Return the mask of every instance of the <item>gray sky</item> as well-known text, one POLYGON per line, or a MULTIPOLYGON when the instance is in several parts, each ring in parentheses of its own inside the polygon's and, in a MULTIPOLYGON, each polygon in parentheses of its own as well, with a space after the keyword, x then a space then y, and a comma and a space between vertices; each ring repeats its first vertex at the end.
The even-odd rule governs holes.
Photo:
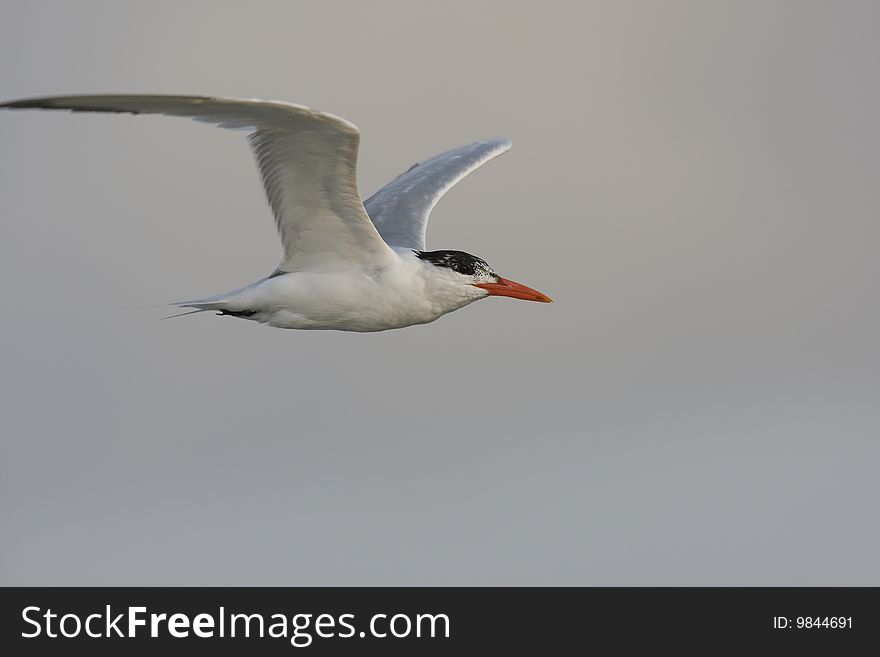
POLYGON ((877 305, 880 175, 879 5, 872 2, 333 3, 4 2, 0 33, 0 97, 97 92, 202 93, 284 99, 343 115, 362 129, 359 183, 365 196, 419 159, 479 138, 509 136, 515 148, 462 182, 435 208, 428 246, 465 250, 485 258, 498 272, 550 294, 552 306, 497 299, 480 302, 429 325, 378 334, 282 331, 211 315, 159 322, 166 309, 122 309, 223 292, 271 272, 280 252, 244 137, 178 119, 29 112, 0 113, 0 264, 4 309, 0 332, 0 584, 296 584, 878 585, 880 315, 877 305))

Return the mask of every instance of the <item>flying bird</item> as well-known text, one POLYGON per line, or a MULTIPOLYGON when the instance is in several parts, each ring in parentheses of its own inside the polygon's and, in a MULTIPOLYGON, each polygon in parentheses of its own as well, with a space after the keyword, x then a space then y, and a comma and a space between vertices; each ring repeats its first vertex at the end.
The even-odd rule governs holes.
POLYGON ((485 297, 498 296, 541 302, 552 300, 541 292, 498 275, 483 259, 460 250, 425 250, 428 216, 439 199, 455 184, 478 167, 511 148, 510 140, 501 139, 484 140, 460 147, 417 163, 362 203, 355 176, 360 131, 351 123, 334 115, 283 102, 215 97, 154 95, 84 95, 17 100, 0 104, 1 109, 40 109, 162 115, 185 117, 226 128, 246 130, 278 229, 283 251, 281 262, 270 275, 242 288, 210 297, 172 304, 192 311, 183 314, 210 311, 223 315, 244 318, 279 328, 378 331, 427 323, 485 297))

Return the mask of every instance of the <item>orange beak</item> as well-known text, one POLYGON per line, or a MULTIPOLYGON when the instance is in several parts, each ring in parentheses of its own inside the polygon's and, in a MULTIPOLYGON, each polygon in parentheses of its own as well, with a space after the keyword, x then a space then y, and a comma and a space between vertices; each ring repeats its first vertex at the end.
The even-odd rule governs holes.
POLYGON ((518 299, 542 302, 547 303, 552 302, 551 298, 538 291, 521 284, 505 278, 499 278, 499 281, 495 283, 484 283, 474 284, 475 286, 486 290, 490 296, 505 296, 518 299))

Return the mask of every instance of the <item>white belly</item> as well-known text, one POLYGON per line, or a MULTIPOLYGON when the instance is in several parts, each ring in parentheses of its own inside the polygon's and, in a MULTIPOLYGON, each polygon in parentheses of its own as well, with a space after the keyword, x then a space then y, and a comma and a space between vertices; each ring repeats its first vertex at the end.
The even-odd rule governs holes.
POLYGON ((410 271, 393 269, 371 276, 362 272, 328 273, 305 272, 284 274, 267 279, 242 290, 226 300, 225 307, 232 311, 253 313, 247 318, 278 328, 340 330, 365 332, 385 330, 430 322, 444 314, 476 299, 464 299, 455 303, 444 303, 445 300, 431 300, 431 295, 426 292, 425 278, 410 271))

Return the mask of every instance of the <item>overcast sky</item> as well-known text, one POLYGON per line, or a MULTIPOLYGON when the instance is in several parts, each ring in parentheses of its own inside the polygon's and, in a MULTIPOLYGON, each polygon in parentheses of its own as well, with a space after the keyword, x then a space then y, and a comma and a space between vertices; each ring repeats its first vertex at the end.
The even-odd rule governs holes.
POLYGON ((0 274, 3 290, 0 355, 0 583, 117 585, 546 584, 617 585, 880 585, 878 554, 880 335, 877 287, 880 265, 879 5, 874 2, 176 2, 4 2, 0 33, 0 98, 92 92, 198 93, 282 99, 334 112, 362 130, 359 178, 364 197, 419 159, 483 137, 509 136, 515 147, 458 185, 434 210, 428 247, 466 250, 487 260, 499 273, 550 294, 552 306, 491 298, 424 326, 375 334, 283 331, 210 314, 159 322, 167 308, 125 308, 208 295, 244 285, 272 271, 280 254, 273 223, 243 136, 178 119, 35 112, 0 113, 0 274))

